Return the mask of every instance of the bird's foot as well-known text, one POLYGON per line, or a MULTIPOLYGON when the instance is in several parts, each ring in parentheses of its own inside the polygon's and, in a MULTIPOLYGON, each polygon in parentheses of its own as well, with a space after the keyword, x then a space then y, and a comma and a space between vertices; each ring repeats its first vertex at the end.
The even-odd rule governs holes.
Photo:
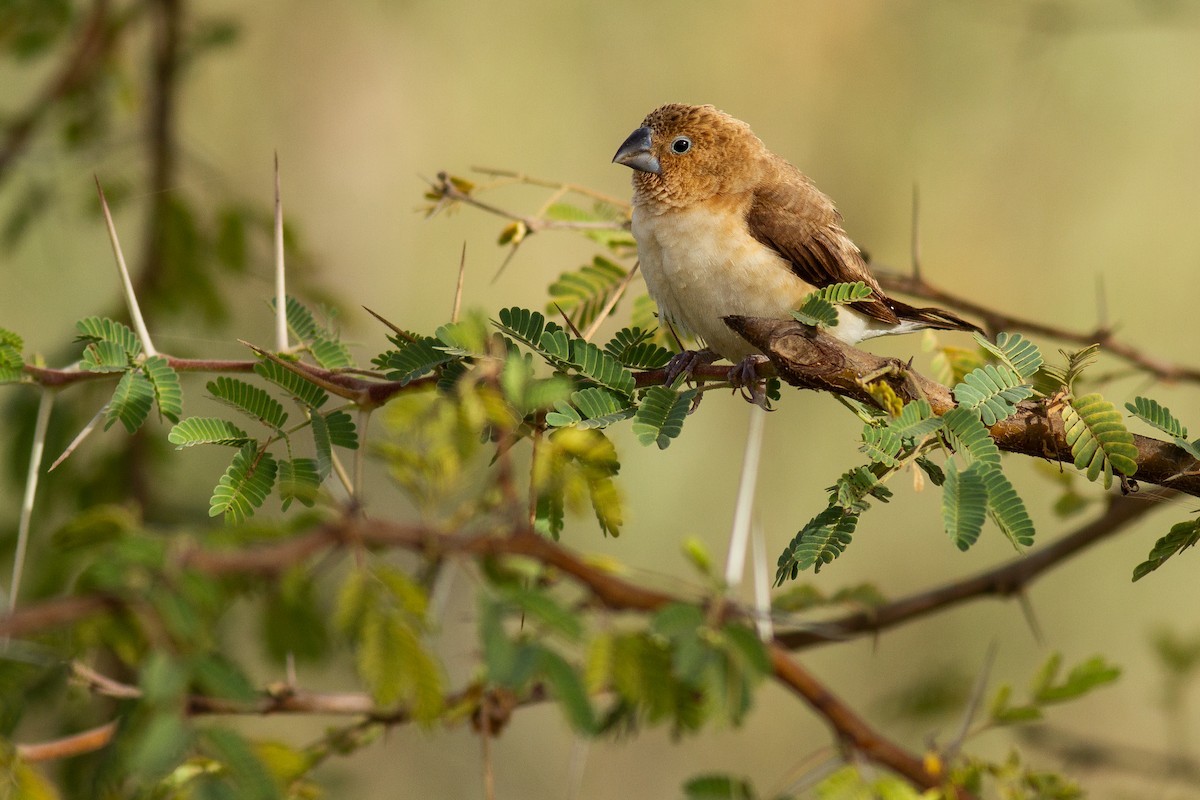
POLYGON ((769 399, 766 392, 766 380, 758 375, 758 366, 770 362, 766 356, 759 354, 753 354, 744 358, 730 369, 728 379, 735 390, 739 390, 744 399, 761 407, 765 410, 772 410, 769 405, 769 399))
POLYGON ((697 351, 685 350, 674 355, 665 367, 665 374, 664 385, 671 387, 675 385, 678 378, 682 375, 685 381, 690 381, 696 368, 712 363, 721 357, 708 349, 697 351))

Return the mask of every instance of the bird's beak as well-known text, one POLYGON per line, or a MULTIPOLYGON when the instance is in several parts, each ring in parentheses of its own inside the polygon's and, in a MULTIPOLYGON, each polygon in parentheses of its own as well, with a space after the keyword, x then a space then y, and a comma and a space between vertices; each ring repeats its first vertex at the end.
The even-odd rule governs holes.
POLYGON ((612 162, 624 165, 639 171, 661 175, 661 164, 651 151, 652 138, 650 127, 640 127, 631 134, 620 147, 614 157, 612 162))

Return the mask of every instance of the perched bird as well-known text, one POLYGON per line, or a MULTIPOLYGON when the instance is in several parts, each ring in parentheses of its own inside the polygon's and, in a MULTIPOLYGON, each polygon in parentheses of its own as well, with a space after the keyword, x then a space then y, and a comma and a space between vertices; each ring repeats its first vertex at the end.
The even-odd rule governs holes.
POLYGON ((842 308, 833 335, 850 344, 881 335, 905 333, 921 329, 978 330, 975 326, 942 309, 913 307, 885 296, 861 254, 842 227, 842 218, 831 200, 792 164, 769 150, 746 124, 711 106, 669 104, 652 111, 618 149, 613 162, 633 168, 633 233, 645 282, 663 317, 674 326, 702 339, 711 353, 699 359, 711 361, 720 356, 741 364, 744 377, 753 374, 753 360, 763 360, 756 348, 728 328, 721 317, 739 315, 787 319, 805 295, 833 283, 863 281, 874 293, 872 298, 842 308))

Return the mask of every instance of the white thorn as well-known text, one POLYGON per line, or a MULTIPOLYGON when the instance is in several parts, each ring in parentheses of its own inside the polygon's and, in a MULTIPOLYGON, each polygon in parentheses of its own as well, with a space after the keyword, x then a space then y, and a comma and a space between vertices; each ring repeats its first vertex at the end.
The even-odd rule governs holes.
POLYGON ((281 197, 281 185, 278 154, 276 152, 274 166, 275 195, 274 218, 275 270, 276 284, 276 348, 278 352, 288 351, 289 345, 286 311, 286 293, 283 220, 281 197))
POLYGON ((737 498, 735 502, 734 519, 727 558, 725 581, 728 587, 735 588, 741 584, 749 538, 759 464, 761 456, 763 433, 766 411, 759 406, 752 406, 737 498))
POLYGON ((19 592, 26 555, 34 503, 47 431, 55 392, 43 389, 36 419, 25 490, 21 510, 16 547, 14 555, 11 582, 7 599, 7 611, 15 608, 19 592))
POLYGON ((97 176, 95 180, 106 225, 115 257, 131 319, 147 358, 159 355, 153 345, 138 303, 108 204, 97 176))

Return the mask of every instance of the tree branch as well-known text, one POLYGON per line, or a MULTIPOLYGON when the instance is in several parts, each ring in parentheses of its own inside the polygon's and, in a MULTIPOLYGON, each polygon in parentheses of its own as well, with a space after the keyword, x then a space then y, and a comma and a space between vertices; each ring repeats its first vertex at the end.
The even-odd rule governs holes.
MULTIPOLYGON (((725 318, 728 325, 768 356, 781 380, 802 388, 826 391, 875 405, 863 379, 872 375, 885 382, 904 400, 926 399, 939 416, 957 405, 950 389, 924 376, 900 360, 874 355, 842 343, 828 334, 795 321, 732 316, 725 318)), ((1000 450, 1067 463, 1074 463, 1060 414, 1051 412, 1043 401, 1022 401, 1015 414, 988 429, 1000 450)), ((1172 443, 1134 434, 1134 443, 1138 450, 1136 479, 1200 497, 1200 462, 1172 443)))
POLYGON ((1006 598, 1018 593, 1043 574, 1083 550, 1119 532, 1157 507, 1146 498, 1132 498, 1112 495, 1102 516, 1048 545, 1040 547, 1001 566, 955 582, 890 602, 875 608, 857 612, 801 630, 778 633, 775 641, 792 651, 848 639, 863 633, 877 633, 970 600, 992 596, 1006 598))

